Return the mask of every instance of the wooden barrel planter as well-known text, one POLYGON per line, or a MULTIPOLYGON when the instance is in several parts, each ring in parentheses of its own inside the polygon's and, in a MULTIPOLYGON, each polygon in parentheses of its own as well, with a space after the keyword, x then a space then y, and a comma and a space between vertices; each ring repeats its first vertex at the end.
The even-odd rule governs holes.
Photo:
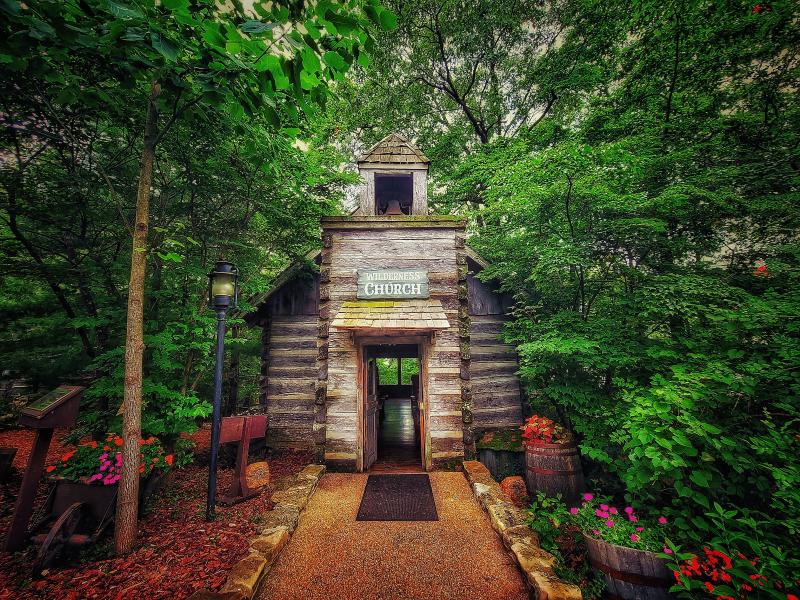
POLYGON ((650 552, 616 545, 584 535, 591 565, 603 573, 606 583, 607 598, 614 600, 666 600, 672 597, 668 591, 671 586, 675 584, 675 579, 665 560, 650 552))
POLYGON ((564 500, 569 503, 574 503, 578 501, 581 493, 585 491, 584 478, 578 448, 576 443, 557 444, 534 441, 530 441, 526 444, 525 459, 526 464, 525 477, 529 492, 533 498, 537 492, 542 492, 549 496, 561 495, 564 500))

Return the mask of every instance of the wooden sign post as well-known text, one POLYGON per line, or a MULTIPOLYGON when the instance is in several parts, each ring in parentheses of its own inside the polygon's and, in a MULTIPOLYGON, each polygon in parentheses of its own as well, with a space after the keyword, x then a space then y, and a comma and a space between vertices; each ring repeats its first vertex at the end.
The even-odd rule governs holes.
POLYGON ((250 416, 239 416, 225 417, 221 422, 220 443, 238 442, 238 445, 234 477, 228 494, 220 496, 219 503, 226 506, 247 500, 259 494, 260 490, 249 488, 247 480, 247 469, 249 454, 249 447, 251 440, 266 437, 267 421, 266 415, 254 415, 250 416))
POLYGON ((79 400, 84 390, 82 386, 60 386, 23 409, 18 424, 36 429, 36 436, 20 488, 5 545, 6 551, 16 551, 24 545, 27 537, 28 524, 33 511, 33 504, 54 429, 58 427, 68 427, 73 425, 78 414, 79 400))

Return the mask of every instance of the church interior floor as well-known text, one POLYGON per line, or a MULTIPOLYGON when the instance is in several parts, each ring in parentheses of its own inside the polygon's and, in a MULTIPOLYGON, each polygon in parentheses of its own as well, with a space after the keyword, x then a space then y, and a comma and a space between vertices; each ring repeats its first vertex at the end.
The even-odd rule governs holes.
POLYGON ((370 469, 370 472, 422 472, 419 440, 415 430, 410 398, 389 398, 384 402, 383 417, 379 426, 377 460, 370 469))

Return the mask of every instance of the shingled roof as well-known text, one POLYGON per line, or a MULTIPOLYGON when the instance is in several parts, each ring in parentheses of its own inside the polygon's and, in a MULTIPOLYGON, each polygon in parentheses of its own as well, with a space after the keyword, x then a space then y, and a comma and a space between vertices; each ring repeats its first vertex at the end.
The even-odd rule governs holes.
POLYGON ((430 163, 430 161, 424 154, 404 137, 396 132, 388 135, 381 140, 364 153, 358 160, 359 164, 365 163, 396 164, 430 163))
POLYGON ((384 300, 374 301, 364 300, 343 302, 340 308, 331 323, 331 328, 358 330, 377 330, 383 332, 390 330, 415 331, 433 331, 439 329, 446 329, 450 327, 448 319, 439 300, 431 299, 422 300, 384 300))

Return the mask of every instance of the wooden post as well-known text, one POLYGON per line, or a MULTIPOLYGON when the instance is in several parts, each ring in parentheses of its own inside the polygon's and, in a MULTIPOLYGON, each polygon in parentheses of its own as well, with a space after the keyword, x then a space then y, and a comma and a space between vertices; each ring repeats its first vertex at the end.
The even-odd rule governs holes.
POLYGON ((247 481, 247 471, 250 440, 266 436, 267 418, 264 414, 253 416, 227 417, 222 421, 220 437, 220 443, 237 441, 238 445, 234 477, 228 494, 220 497, 219 503, 223 505, 231 505, 251 498, 259 494, 260 490, 250 488, 247 481))
POLYGON ((23 547, 26 541, 28 524, 33 511, 35 494, 41 477, 44 464, 53 433, 52 427, 45 429, 37 429, 34 443, 19 492, 15 506, 14 516, 6 539, 5 550, 11 552, 18 550, 23 547))

